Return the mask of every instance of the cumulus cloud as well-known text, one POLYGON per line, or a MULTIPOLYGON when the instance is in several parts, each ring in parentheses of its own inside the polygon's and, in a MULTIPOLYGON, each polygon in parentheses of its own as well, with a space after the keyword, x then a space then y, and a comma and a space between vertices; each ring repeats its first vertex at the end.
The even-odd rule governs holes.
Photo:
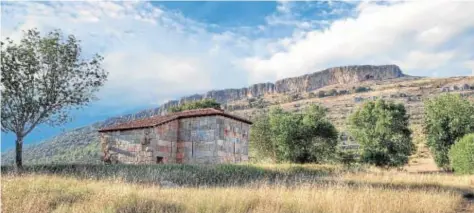
POLYGON ((137 1, 122 2, 16 2, 2 3, 2 38, 8 36, 17 39, 21 38, 21 30, 37 27, 43 32, 56 28, 75 35, 82 40, 85 54, 100 53, 105 57, 104 66, 110 73, 109 80, 100 92, 101 106, 122 108, 140 105, 148 106, 161 104, 164 100, 214 89, 243 87, 251 83, 266 82, 316 71, 333 66, 355 64, 379 64, 396 63, 410 75, 445 75, 471 74, 474 55, 473 50, 474 2, 441 2, 415 1, 384 4, 369 2, 354 4, 312 2, 306 3, 280 2, 275 9, 275 13, 268 16, 265 23, 253 26, 224 27, 196 21, 174 11, 168 11, 150 3, 137 1))
POLYGON ((474 26, 474 2, 430 1, 411 1, 392 4, 380 4, 372 2, 361 3, 357 8, 357 13, 356 17, 334 21, 328 29, 322 30, 318 29, 306 32, 304 36, 291 42, 286 38, 274 42, 277 43, 284 43, 284 49, 274 53, 268 57, 252 56, 242 60, 243 67, 249 71, 251 76, 256 82, 266 79, 275 79, 299 75, 332 66, 352 64, 377 64, 398 63, 408 74, 419 75, 429 75, 436 72, 444 75, 469 74, 469 70, 463 64, 474 55, 472 49, 472 41, 474 26))
POLYGON ((248 40, 243 37, 230 32, 216 33, 209 32, 206 24, 193 21, 178 13, 166 12, 159 8, 145 2, 53 2, 49 4, 30 2, 13 3, 3 5, 2 11, 6 17, 2 21, 2 37, 21 38, 21 31, 35 27, 43 32, 58 28, 62 29, 66 34, 72 33, 83 41, 83 49, 86 55, 98 52, 104 56, 104 67, 110 74, 106 84, 99 94, 100 100, 99 105, 110 107, 131 107, 139 105, 156 106, 166 98, 207 91, 216 88, 223 88, 229 86, 237 87, 246 84, 246 72, 233 63, 236 57, 246 52, 248 40), (223 77, 227 74, 241 76, 234 78, 223 77))

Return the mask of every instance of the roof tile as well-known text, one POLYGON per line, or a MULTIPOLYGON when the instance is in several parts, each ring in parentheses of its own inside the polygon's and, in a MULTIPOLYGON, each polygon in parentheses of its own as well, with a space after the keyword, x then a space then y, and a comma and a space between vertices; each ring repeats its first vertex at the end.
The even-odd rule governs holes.
POLYGON ((141 128, 157 126, 170 121, 182 118, 195 117, 207 116, 218 115, 230 118, 241 121, 246 123, 251 124, 251 121, 228 113, 226 113, 222 110, 211 108, 202 109, 190 110, 169 114, 164 116, 154 116, 147 118, 136 120, 131 121, 119 124, 106 127, 98 130, 101 132, 114 131, 121 130, 136 129, 141 128))

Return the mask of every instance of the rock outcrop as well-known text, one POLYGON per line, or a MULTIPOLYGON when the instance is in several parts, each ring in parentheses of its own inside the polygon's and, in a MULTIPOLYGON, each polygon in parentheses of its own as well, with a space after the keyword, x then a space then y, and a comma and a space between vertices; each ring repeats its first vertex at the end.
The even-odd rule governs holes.
POLYGON ((370 80, 383 80, 403 77, 404 75, 398 66, 394 65, 386 65, 380 66, 364 65, 362 66, 350 66, 336 67, 301 76, 279 80, 274 83, 263 83, 251 85, 250 87, 238 89, 230 89, 209 91, 205 94, 186 97, 182 98, 179 102, 181 103, 189 101, 199 100, 203 98, 211 98, 221 103, 225 103, 229 101, 233 101, 249 97, 255 97, 268 94, 276 93, 299 92, 309 92, 329 85, 355 83, 370 80))
POLYGON ((355 83, 370 80, 383 80, 403 77, 404 75, 398 66, 394 65, 386 65, 380 66, 364 65, 362 66, 347 66, 330 68, 322 71, 297 77, 278 80, 275 84, 275 92, 279 93, 292 92, 308 92, 330 85, 355 83))

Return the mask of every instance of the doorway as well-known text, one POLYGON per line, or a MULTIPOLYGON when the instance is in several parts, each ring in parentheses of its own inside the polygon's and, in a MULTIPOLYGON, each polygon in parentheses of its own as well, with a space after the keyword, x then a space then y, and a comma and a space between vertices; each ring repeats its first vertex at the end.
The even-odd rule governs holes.
POLYGON ((163 157, 159 156, 157 156, 156 159, 156 163, 158 164, 162 164, 163 162, 163 157))

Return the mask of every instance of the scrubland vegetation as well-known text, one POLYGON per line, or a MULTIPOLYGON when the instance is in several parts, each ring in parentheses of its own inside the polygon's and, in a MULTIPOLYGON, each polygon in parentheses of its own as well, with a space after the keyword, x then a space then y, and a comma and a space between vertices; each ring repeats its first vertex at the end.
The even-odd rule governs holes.
POLYGON ((279 108, 272 109, 269 114, 256 119, 250 137, 253 152, 262 157, 249 164, 217 165, 27 165, 19 175, 12 166, 2 166, 2 211, 7 212, 227 212, 332 212, 340 213, 385 212, 441 213, 474 212, 474 177, 472 167, 473 136, 468 134, 474 130, 468 122, 474 114, 472 104, 457 97, 441 97, 426 104, 432 104, 427 112, 424 126, 410 127, 404 106, 380 100, 363 104, 348 120, 351 133, 362 146, 357 150, 348 151, 337 148, 337 130, 326 118, 326 109, 315 105, 309 107, 301 113, 285 112, 279 108), (423 170, 408 173, 403 166, 418 159, 431 158, 429 150, 433 152, 439 167, 445 169, 432 173, 423 173, 423 170), (445 103, 460 101, 463 113, 453 110, 445 110, 445 103), (270 164, 258 163, 269 158, 270 164), (454 170, 458 175, 448 172, 454 170), (438 134, 437 138, 429 134, 438 134))

